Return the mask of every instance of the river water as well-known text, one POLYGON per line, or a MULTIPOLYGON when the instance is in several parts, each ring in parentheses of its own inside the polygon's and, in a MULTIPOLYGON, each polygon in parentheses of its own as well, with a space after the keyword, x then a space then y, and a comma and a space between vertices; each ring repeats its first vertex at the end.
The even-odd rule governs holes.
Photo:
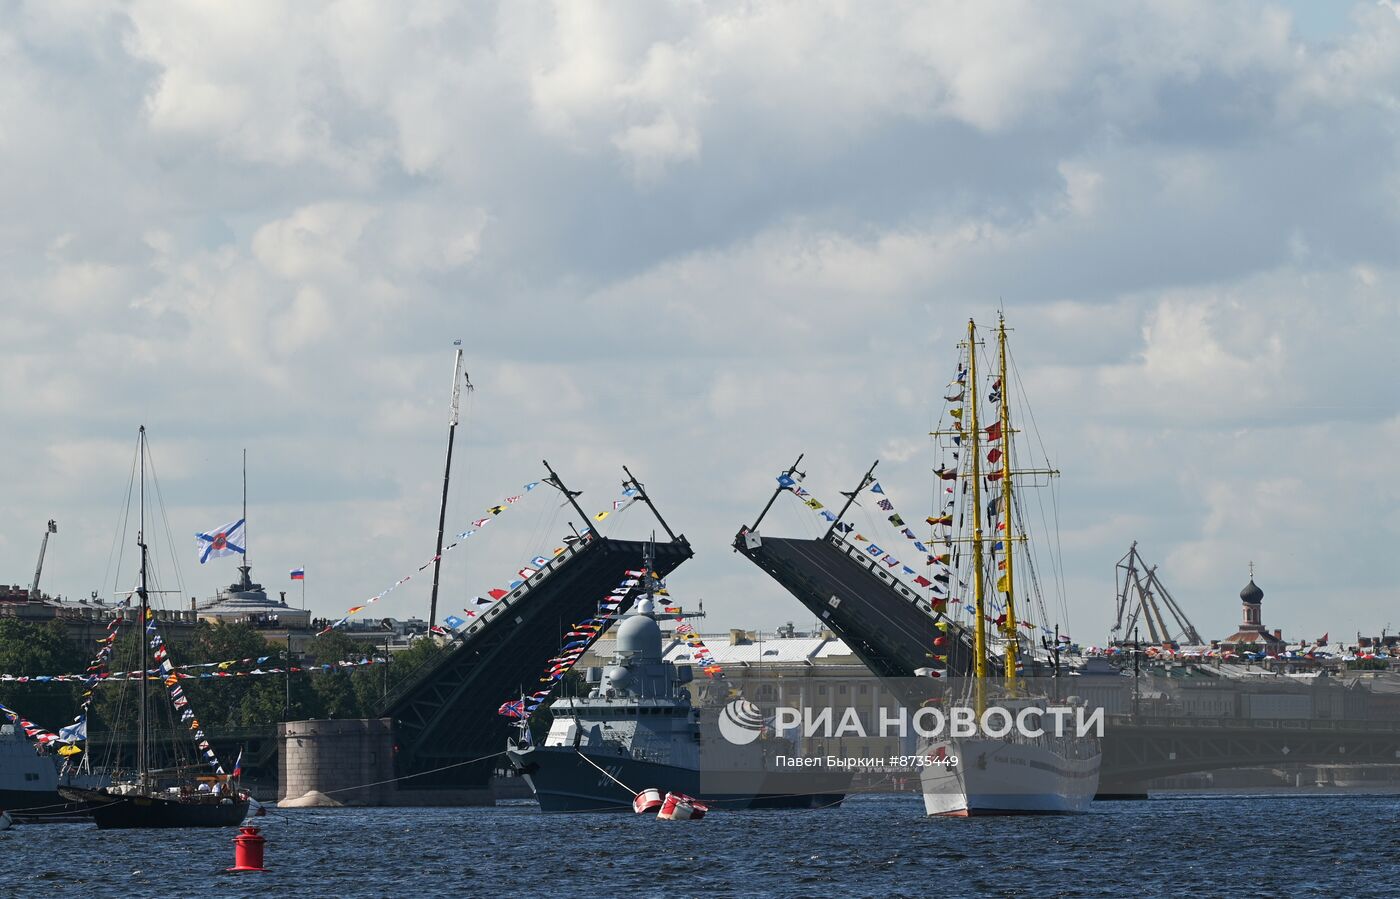
POLYGON ((701 822, 668 822, 631 815, 542 815, 531 802, 514 802, 492 809, 352 809, 275 811, 258 821, 267 839, 267 874, 217 874, 233 862, 232 831, 98 831, 92 824, 21 826, 0 834, 6 895, 175 897, 304 896, 365 897, 576 896, 1028 896, 1255 895, 1286 896, 1393 895, 1400 875, 1400 799, 1393 796, 1190 796, 1095 805, 1093 814, 1071 818, 928 819, 915 794, 857 796, 838 809, 795 812, 713 812, 701 822))

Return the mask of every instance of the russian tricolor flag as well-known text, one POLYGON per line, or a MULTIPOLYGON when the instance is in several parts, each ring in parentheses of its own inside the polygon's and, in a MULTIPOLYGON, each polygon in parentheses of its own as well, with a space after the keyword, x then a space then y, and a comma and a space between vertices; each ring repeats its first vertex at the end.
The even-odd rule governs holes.
POLYGON ((291 580, 304 580, 305 576, 304 568, 299 567, 290 571, 290 576, 291 580))

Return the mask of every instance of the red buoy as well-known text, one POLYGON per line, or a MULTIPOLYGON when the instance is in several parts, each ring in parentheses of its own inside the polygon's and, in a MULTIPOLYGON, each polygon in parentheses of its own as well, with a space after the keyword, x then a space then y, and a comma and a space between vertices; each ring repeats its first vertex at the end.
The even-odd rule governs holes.
POLYGON ((704 817, 709 807, 684 793, 668 792, 658 813, 658 818, 662 820, 697 820, 704 817))
POLYGON ((258 872, 265 871, 263 864, 265 838, 260 833, 258 827, 246 825, 241 827, 240 832, 234 839, 235 847, 235 866, 226 870, 230 872, 258 872))
POLYGON ((654 788, 648 788, 635 795, 633 805, 635 813, 642 814, 657 811, 663 804, 663 799, 658 789, 654 788))

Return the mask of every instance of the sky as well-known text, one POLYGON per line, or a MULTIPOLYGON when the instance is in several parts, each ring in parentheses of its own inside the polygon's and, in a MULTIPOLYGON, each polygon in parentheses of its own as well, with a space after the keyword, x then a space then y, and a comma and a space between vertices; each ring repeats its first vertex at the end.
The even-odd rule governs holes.
MULTIPOLYGON (((1020 382, 1056 480, 1066 631, 1102 643, 1114 618, 1114 566, 1133 540, 1207 637, 1233 633, 1251 561, 1264 592, 1264 623, 1294 639, 1374 633, 1400 624, 1393 557, 1400 534, 1400 362, 1400 13, 1388 2, 958 3, 412 3, 8 2, 0 5, 0 582, 29 583, 46 520, 56 518, 42 586, 72 598, 130 588, 133 535, 121 530, 138 426, 147 426, 164 508, 156 554, 183 595, 206 597, 235 578, 233 559, 198 565, 192 534, 239 517, 241 451, 248 449, 249 557, 255 578, 301 602, 287 571, 304 565, 306 602, 331 617, 383 590, 434 554, 454 339, 461 339, 473 385, 457 438, 448 535, 554 465, 588 512, 611 507, 627 464, 697 554, 669 583, 686 606, 704 601, 707 629, 810 624, 811 615, 729 546, 800 452, 814 494, 835 499, 878 457, 881 482, 903 511, 930 506, 936 460, 929 438, 968 318, 987 326, 1004 310, 1020 382)), ((557 544, 575 514, 542 488, 445 557, 441 607, 450 612, 557 544)), ((426 615, 428 579, 421 573, 377 605, 378 615, 426 615)), ((818 534, 811 513, 786 496, 762 526, 766 533, 818 534)), ((609 536, 644 538, 657 524, 636 506, 601 526, 609 536)))

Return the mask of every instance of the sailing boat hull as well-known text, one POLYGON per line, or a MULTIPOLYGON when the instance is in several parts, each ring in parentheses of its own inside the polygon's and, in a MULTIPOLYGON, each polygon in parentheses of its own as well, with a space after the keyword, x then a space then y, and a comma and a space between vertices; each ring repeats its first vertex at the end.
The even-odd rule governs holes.
POLYGON ((61 788, 59 794, 72 801, 90 803, 90 813, 99 829, 229 827, 239 825, 247 816, 249 805, 248 798, 228 798, 217 801, 191 801, 149 796, 112 794, 105 791, 61 788))
POLYGON ((1044 743, 1012 743, 1000 739, 955 739, 930 746, 928 754, 935 757, 954 756, 960 761, 956 766, 933 765, 921 769, 921 785, 927 815, 957 817, 1052 814, 1086 814, 1098 787, 1101 756, 1097 751, 1073 753, 1061 752, 1044 743))

